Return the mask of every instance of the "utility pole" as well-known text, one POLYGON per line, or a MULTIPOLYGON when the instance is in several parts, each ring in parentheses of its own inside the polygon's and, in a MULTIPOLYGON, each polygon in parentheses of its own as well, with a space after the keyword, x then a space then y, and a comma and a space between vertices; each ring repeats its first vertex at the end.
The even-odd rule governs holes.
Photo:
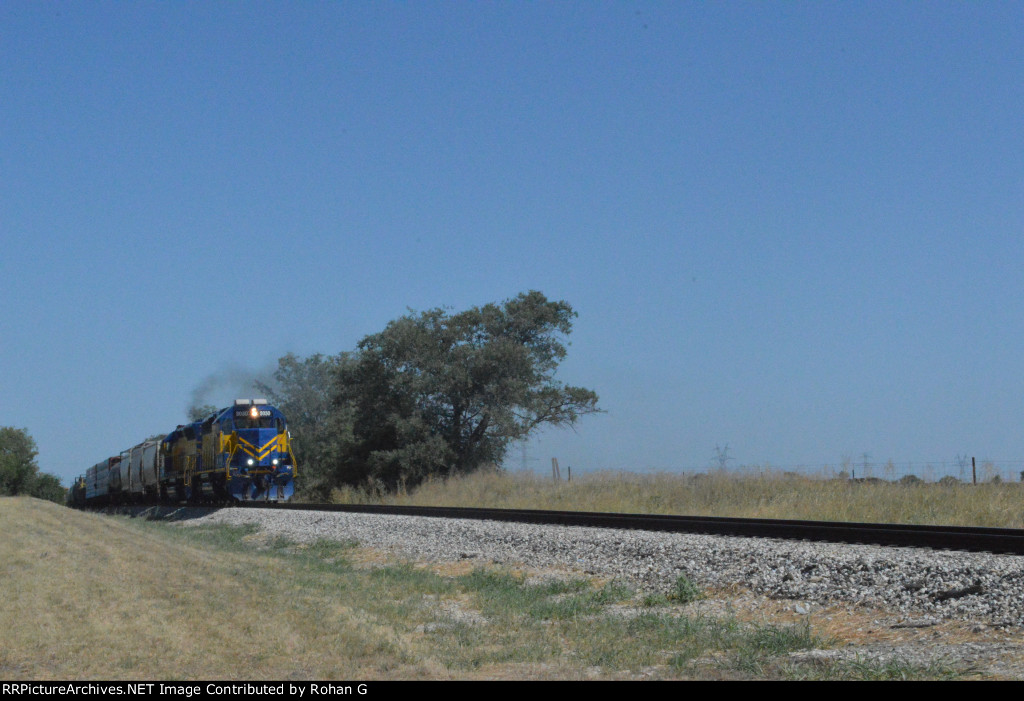
POLYGON ((728 462, 733 459, 728 454, 729 447, 726 443, 724 447, 719 447, 716 443, 715 450, 715 454, 713 461, 717 469, 724 472, 728 466, 728 462))
POLYGON ((527 439, 523 439, 519 442, 520 464, 520 468, 523 472, 527 472, 530 468, 529 463, 537 461, 537 458, 528 457, 528 443, 527 439))

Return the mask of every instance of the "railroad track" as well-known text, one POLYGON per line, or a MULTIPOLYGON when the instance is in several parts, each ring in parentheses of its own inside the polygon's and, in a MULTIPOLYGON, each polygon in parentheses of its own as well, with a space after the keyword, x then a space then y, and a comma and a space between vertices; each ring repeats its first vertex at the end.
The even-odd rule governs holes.
POLYGON ((715 517, 482 508, 335 504, 288 503, 244 503, 242 508, 267 508, 281 510, 307 510, 472 519, 555 525, 615 528, 657 531, 868 544, 1001 553, 1024 555, 1024 530, 1003 528, 863 523, 715 517))

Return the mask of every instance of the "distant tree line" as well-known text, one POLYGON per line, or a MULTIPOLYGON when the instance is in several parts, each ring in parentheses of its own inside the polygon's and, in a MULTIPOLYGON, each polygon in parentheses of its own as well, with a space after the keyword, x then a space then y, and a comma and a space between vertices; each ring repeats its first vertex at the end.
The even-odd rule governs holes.
POLYGON ((0 495, 6 496, 27 495, 60 503, 64 501, 65 491, 57 477, 48 473, 40 473, 36 458, 38 454, 36 443, 27 430, 10 427, 0 427, 0 495))
POLYGON ((597 394, 589 389, 562 384, 554 378, 558 365, 567 356, 566 341, 576 314, 566 301, 549 301, 541 292, 529 291, 506 301, 455 313, 440 308, 410 313, 389 323, 383 331, 365 337, 354 350, 333 356, 318 354, 303 358, 290 353, 279 360, 273 383, 257 382, 257 390, 287 415, 298 465, 300 490, 309 498, 327 497, 333 488, 348 485, 387 490, 415 486, 428 477, 465 474, 500 462, 510 444, 545 426, 572 426, 584 415, 599 412, 597 394))

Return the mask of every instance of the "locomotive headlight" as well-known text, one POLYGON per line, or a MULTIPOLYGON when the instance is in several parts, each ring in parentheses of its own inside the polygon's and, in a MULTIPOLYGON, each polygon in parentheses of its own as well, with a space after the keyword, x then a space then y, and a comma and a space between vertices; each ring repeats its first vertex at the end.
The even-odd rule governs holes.
POLYGON ((275 466, 277 466, 279 462, 279 460, 275 458, 275 459, 272 460, 272 464, 275 466))
POLYGON ((253 458, 249 458, 248 460, 248 464, 249 466, 253 466, 255 463, 255 462, 253 458))
POLYGON ((256 407, 252 407, 250 410, 250 416, 255 419, 259 417, 259 411, 256 407))

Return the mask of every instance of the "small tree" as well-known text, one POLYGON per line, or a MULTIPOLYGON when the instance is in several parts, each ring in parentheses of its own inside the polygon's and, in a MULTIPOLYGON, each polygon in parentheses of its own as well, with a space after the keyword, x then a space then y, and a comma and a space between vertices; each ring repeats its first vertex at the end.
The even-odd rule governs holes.
POLYGON ((10 427, 0 427, 0 495, 29 495, 62 503, 64 497, 64 490, 56 476, 46 473, 40 473, 36 460, 38 453, 36 443, 27 430, 10 427))
POLYGON ((0 494, 9 495, 28 494, 34 486, 39 467, 36 463, 37 449, 35 441, 25 429, 18 429, 11 427, 0 427, 0 494))

